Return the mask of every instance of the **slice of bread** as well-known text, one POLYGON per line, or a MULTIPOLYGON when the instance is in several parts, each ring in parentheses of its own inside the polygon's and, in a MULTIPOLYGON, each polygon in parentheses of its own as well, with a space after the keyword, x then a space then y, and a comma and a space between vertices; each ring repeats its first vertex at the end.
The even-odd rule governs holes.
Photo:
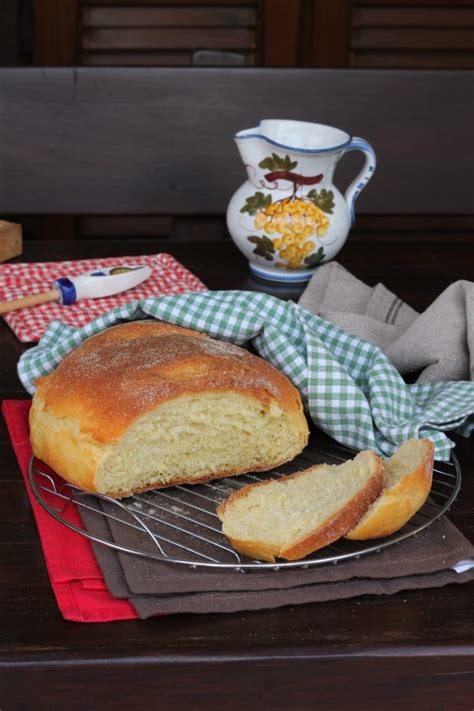
POLYGON ((237 550, 250 557, 272 562, 277 558, 296 560, 304 557, 311 552, 329 544, 352 530, 357 523, 381 493, 383 488, 383 460, 373 452, 365 451, 341 465, 318 465, 283 478, 250 485, 233 494, 218 507, 217 512, 222 522, 223 533, 237 550))
POLYGON ((431 441, 427 439, 412 439, 407 441, 399 448, 395 454, 384 462, 384 492, 375 502, 355 528, 344 537, 352 540, 363 540, 387 536, 398 530, 419 510, 426 500, 431 489, 434 454, 434 447, 431 441))

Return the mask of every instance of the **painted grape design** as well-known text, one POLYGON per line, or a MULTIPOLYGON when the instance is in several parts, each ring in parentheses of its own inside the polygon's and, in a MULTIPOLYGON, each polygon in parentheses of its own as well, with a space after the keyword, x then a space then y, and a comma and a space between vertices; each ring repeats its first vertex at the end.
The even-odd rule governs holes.
POLYGON ((256 215, 254 223, 256 229, 262 229, 267 235, 272 236, 273 245, 279 256, 285 262, 276 262, 275 267, 295 269, 301 268, 303 260, 313 251, 316 245, 315 240, 310 238, 317 236, 322 237, 326 232, 329 225, 329 221, 325 214, 310 201, 298 198, 292 199, 287 200, 281 200, 260 211, 256 215))
POLYGON ((259 191, 248 197, 245 204, 240 211, 254 217, 253 224, 254 228, 266 234, 261 236, 251 235, 247 239, 256 245, 253 252, 269 261, 276 259, 275 267, 288 270, 311 268, 324 261, 325 255, 322 246, 314 252, 317 245, 315 239, 324 237, 331 222, 326 214, 332 214, 334 206, 334 196, 332 191, 313 189, 303 196, 297 194, 301 185, 313 185, 321 181, 323 176, 303 176, 293 172, 297 165, 297 161, 290 161, 289 155, 282 158, 274 153, 265 159, 258 165, 271 171, 264 176, 268 181, 285 180, 293 183, 292 196, 272 202, 272 196, 259 191))

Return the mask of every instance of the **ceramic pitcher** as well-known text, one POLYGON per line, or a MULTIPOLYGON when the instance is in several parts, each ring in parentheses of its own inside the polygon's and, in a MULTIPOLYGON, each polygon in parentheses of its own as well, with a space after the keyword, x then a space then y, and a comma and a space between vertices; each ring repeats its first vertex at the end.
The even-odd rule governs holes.
POLYGON ((233 195, 227 210, 227 223, 230 234, 238 247, 248 259, 251 271, 258 276, 269 280, 291 282, 307 281, 318 266, 334 257, 344 244, 354 217, 354 206, 357 197, 374 173, 376 162, 374 149, 363 139, 352 137, 344 131, 327 125, 287 120, 263 120, 257 127, 241 131, 234 136, 249 178, 233 195), (333 184, 334 167, 345 153, 354 150, 361 150, 365 155, 365 164, 343 196, 333 184))

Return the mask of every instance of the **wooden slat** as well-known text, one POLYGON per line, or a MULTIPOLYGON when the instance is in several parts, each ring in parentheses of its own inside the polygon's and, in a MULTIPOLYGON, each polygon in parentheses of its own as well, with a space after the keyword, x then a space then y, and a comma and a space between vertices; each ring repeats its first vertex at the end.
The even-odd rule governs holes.
MULTIPOLYGON (((76 220, 73 216, 59 214, 51 215, 38 214, 32 221, 32 225, 28 227, 28 220, 22 219, 23 228, 26 222, 26 232, 27 236, 39 241, 52 240, 74 240, 76 236, 76 220)), ((37 213, 42 213, 42 210, 38 210, 37 213)), ((58 213, 63 212, 58 209, 58 213)))
POLYGON ((230 239, 227 228, 225 218, 220 216, 216 217, 203 216, 199 218, 193 217, 177 217, 174 221, 170 237, 173 243, 180 242, 190 243, 214 241, 219 242, 230 239))
POLYGON ((181 28, 172 29, 146 28, 93 29, 89 28, 82 33, 82 45, 84 50, 151 49, 189 49, 200 48, 231 49, 255 49, 255 33, 247 29, 218 29, 214 30, 181 28))
POLYGON ((34 0, 34 46, 33 57, 35 65, 63 66, 75 64, 77 60, 79 0, 34 0))
POLYGON ((417 7, 353 7, 352 21, 353 27, 416 27, 427 28, 432 27, 459 28, 474 27, 474 7, 448 7, 448 0, 445 1, 446 7, 421 8, 417 7))
POLYGON ((239 50, 239 52, 223 50, 200 49, 193 51, 192 61, 192 65, 204 67, 215 66, 227 67, 246 66, 254 64, 255 53, 239 50))
POLYGON ((136 238, 145 237, 155 237, 161 239, 170 239, 174 242, 179 241, 191 242, 202 241, 221 241, 229 237, 224 217, 187 217, 175 218, 168 216, 132 216, 124 215, 122 216, 96 216, 79 218, 78 236, 82 238, 99 237, 103 238, 110 237, 132 237, 136 238))
POLYGON ((351 3, 346 0, 313 0, 312 5, 311 35, 309 52, 305 64, 316 67, 345 67, 349 65, 350 34, 351 24, 351 3))
POLYGON ((21 44, 21 32, 23 28, 19 26, 19 8, 17 2, 3 2, 1 8, 0 35, 0 66, 14 66, 25 63, 25 57, 22 57, 21 44))
POLYGON ((434 50, 438 49, 461 50, 471 50, 474 46, 474 29, 381 29, 356 29, 352 34, 351 43, 353 48, 360 49, 406 49, 419 50, 423 49, 434 50))
POLYGON ((193 54, 192 52, 135 52, 131 51, 109 52, 103 52, 91 51, 82 53, 81 63, 86 66, 191 66, 193 54))
POLYGON ((200 6, 204 5, 213 6, 249 6, 254 7, 258 5, 259 0, 83 0, 83 5, 98 6, 155 6, 159 5, 188 6, 200 6))
MULTIPOLYGON (((223 214, 232 195, 247 176, 232 139, 235 131, 253 126, 260 116, 282 117, 337 125, 370 141, 378 155, 377 173, 357 202, 357 213, 390 214, 473 214, 472 116, 474 111, 474 72, 462 71, 307 70, 246 68, 216 69, 96 68, 70 69, 24 68, 0 69, 0 214, 129 214, 206 215, 223 214)), ((339 161, 335 183, 342 187, 353 178, 363 159, 355 153, 339 161)))
POLYGON ((247 27, 256 25, 256 9, 249 7, 138 7, 87 7, 83 8, 82 21, 83 27, 117 27, 156 26, 160 27, 173 26, 188 27, 192 26, 209 27, 247 27))
POLYGON ((294 66, 298 64, 300 59, 299 32, 301 20, 302 4, 301 0, 263 0, 262 7, 262 24, 261 28, 262 50, 262 63, 266 66, 294 66))
POLYGON ((173 223, 172 217, 166 216, 95 216, 79 218, 78 235, 85 238, 92 236, 97 237, 121 237, 125 236, 148 237, 166 237, 171 234, 173 223))
MULTIPOLYGON (((199 50, 199 57, 197 52, 184 51, 170 52, 135 52, 131 51, 105 52, 90 51, 82 53, 82 64, 86 66, 166 66, 219 66, 230 66, 229 62, 222 59, 227 54, 218 51, 214 52, 214 57, 206 56, 206 62, 202 61, 203 50, 199 50)), ((255 64, 255 52, 239 51, 243 61, 238 64, 242 66, 251 66, 255 64)), ((235 62, 232 66, 238 66, 235 62)))
MULTIPOLYGON (((352 0, 354 6, 358 5, 367 6, 385 6, 389 7, 396 6, 400 6, 406 8, 415 6, 425 7, 440 6, 447 7, 455 6, 471 7, 473 3, 473 0, 453 0, 453 3, 448 0, 352 0)), ((107 0, 107 2, 112 2, 115 0, 107 0)), ((158 2, 165 1, 163 0, 158 0, 158 2)), ((193 3, 196 0, 192 0, 193 3)))
POLYGON ((351 66, 362 68, 424 69, 469 69, 474 68, 474 52, 434 51, 417 52, 403 51, 358 51, 351 53, 351 66))
POLYGON ((367 214, 358 216, 356 231, 374 232, 376 236, 379 232, 416 233, 419 238, 424 233, 427 239, 437 234, 439 238, 444 237, 448 231, 450 235, 456 234, 456 239, 465 240, 474 231, 474 215, 444 215, 440 214, 432 215, 375 215, 367 214))

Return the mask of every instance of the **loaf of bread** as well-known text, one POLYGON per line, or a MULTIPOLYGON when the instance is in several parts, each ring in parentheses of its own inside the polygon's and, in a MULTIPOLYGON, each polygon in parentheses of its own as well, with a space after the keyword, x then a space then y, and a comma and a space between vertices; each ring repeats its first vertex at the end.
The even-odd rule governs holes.
POLYGON ((252 558, 273 562, 277 557, 295 561, 340 538, 353 529, 382 491, 383 486, 382 459, 372 452, 365 451, 341 465, 318 465, 286 477, 249 485, 231 495, 217 509, 224 534, 238 551, 252 558))
POLYGON ((353 540, 363 540, 387 536, 397 531, 404 526, 421 507, 425 502, 431 489, 434 454, 434 448, 432 442, 427 439, 412 439, 407 441, 399 448, 395 454, 384 462, 384 490, 355 528, 347 534, 346 538, 353 540))
POLYGON ((292 459, 306 446, 308 429, 299 392, 286 377, 267 362, 244 349, 190 330, 159 322, 142 321, 116 326, 90 338, 65 358, 54 372, 38 380, 30 415, 31 440, 34 454, 49 465, 65 479, 83 489, 120 497, 140 491, 183 483, 193 483, 250 471, 267 470, 292 459))

